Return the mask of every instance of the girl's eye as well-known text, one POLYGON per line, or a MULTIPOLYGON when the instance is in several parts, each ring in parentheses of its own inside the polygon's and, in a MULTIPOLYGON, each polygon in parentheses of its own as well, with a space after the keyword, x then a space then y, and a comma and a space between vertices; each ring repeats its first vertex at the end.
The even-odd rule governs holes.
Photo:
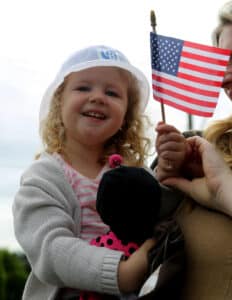
POLYGON ((106 94, 111 97, 119 97, 119 94, 115 91, 111 90, 107 90, 109 91, 106 91, 106 94))
POLYGON ((90 91, 90 87, 88 86, 80 86, 75 89, 78 91, 85 92, 86 91, 90 91))

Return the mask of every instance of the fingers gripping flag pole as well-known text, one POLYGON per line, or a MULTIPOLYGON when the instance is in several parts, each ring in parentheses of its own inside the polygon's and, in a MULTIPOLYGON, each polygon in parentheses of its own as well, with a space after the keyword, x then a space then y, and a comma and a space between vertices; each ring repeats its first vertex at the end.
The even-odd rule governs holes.
MULTIPOLYGON (((154 10, 151 10, 150 14, 150 18, 151 26, 154 34, 155 32, 156 34, 156 27, 157 23, 156 22, 156 18, 154 10)), ((161 109, 161 113, 163 122, 165 123, 166 121, 165 112, 164 105, 163 101, 160 101, 161 109)))
POLYGON ((151 50, 152 72, 152 78, 153 98, 161 103, 169 105, 175 108, 197 116, 211 117, 216 107, 222 83, 230 56, 232 50, 222 49, 182 40, 170 37, 159 35, 154 32, 150 33, 151 50))

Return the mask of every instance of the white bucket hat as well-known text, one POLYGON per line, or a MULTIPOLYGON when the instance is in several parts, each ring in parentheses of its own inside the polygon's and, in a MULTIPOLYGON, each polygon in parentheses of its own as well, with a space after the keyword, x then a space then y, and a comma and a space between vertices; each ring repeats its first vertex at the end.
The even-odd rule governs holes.
POLYGON ((105 46, 92 46, 76 52, 67 59, 63 64, 61 68, 56 76, 54 80, 49 86, 45 92, 40 106, 39 119, 41 121, 45 119, 49 111, 52 98, 56 90, 63 82, 65 77, 71 73, 80 71, 86 69, 101 66, 111 66, 120 68, 128 71, 138 80, 138 84, 140 92, 140 111, 143 112, 147 104, 149 97, 149 85, 148 81, 145 76, 140 70, 133 66, 123 54, 119 51, 115 49, 105 46))

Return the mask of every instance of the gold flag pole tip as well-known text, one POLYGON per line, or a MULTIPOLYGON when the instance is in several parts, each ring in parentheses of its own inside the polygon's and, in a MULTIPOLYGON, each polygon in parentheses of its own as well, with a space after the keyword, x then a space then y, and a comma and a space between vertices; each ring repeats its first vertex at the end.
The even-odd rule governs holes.
POLYGON ((157 26, 155 13, 154 10, 151 10, 150 15, 151 26, 153 30, 153 32, 156 32, 156 26, 157 26))

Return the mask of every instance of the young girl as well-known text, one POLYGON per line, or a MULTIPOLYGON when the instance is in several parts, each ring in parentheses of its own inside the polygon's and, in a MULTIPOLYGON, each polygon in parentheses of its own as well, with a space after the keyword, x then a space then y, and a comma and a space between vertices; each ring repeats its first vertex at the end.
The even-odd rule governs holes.
POLYGON ((62 66, 56 77, 47 90, 41 103, 40 116, 40 128, 45 150, 23 175, 20 188, 15 198, 13 209, 15 234, 19 242, 26 254, 32 269, 25 288, 23 299, 78 299, 78 290, 85 290, 118 295, 137 291, 143 282, 147 271, 147 253, 154 244, 154 240, 148 240, 126 261, 121 260, 123 252, 88 245, 91 239, 108 231, 108 227, 102 223, 96 211, 95 202, 99 182, 104 172, 109 169, 107 162, 110 154, 115 153, 121 154, 126 165, 143 166, 149 143, 148 139, 143 136, 142 115, 147 103, 149 95, 149 85, 144 75, 128 61, 126 57, 119 51, 105 46, 93 46, 74 53, 62 66))

